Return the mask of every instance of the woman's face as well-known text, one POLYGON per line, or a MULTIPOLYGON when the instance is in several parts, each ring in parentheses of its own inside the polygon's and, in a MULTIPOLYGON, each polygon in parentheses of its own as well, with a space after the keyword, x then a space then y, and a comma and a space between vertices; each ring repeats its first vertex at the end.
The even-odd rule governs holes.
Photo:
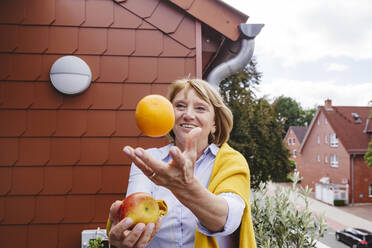
POLYGON ((193 88, 188 90, 185 97, 185 88, 176 95, 172 102, 174 108, 175 114, 175 124, 173 130, 175 137, 175 141, 177 146, 182 150, 184 149, 186 142, 186 137, 189 132, 194 128, 199 127, 202 129, 201 133, 198 137, 198 150, 202 149, 203 151, 208 145, 208 137, 210 133, 214 133, 216 131, 215 124, 215 114, 213 106, 199 97, 193 88))

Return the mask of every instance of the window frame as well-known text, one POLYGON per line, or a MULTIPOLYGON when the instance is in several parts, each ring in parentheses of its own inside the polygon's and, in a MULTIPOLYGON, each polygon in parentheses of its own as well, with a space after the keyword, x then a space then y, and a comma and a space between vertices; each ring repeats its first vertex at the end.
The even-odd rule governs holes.
POLYGON ((330 166, 333 167, 339 167, 339 160, 337 154, 331 154, 330 159, 330 166))
POLYGON ((339 143, 339 141, 337 137, 336 133, 331 133, 330 136, 330 147, 338 147, 339 143))

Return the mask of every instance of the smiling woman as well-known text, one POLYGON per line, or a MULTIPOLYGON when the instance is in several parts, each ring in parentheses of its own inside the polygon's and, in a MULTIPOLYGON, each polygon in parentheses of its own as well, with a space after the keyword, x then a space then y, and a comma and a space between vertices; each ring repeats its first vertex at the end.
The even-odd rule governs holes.
POLYGON ((230 147, 227 143, 233 122, 233 117, 231 112, 224 103, 219 93, 206 82, 198 79, 184 79, 173 82, 170 87, 168 97, 173 106, 175 117, 175 124, 169 135, 172 143, 164 147, 148 149, 125 147, 124 151, 133 162, 130 173, 127 196, 137 192, 146 192, 156 199, 164 199, 168 206, 168 214, 155 224, 151 223, 147 224, 141 223, 134 225, 132 219, 125 217, 121 222, 117 217, 121 201, 114 202, 110 210, 110 219, 113 225, 109 234, 110 242, 117 247, 183 247, 187 248, 196 247, 256 247, 250 211, 249 192, 250 185, 249 168, 246 161, 242 155, 230 147))

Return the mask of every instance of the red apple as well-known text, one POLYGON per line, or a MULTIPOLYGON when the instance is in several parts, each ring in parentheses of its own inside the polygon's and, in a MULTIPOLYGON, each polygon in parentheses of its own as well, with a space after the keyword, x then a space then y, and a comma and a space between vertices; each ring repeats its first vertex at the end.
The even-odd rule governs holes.
POLYGON ((150 194, 143 192, 137 192, 130 195, 122 201, 120 208, 120 220, 126 217, 130 217, 133 220, 134 224, 141 223, 147 224, 151 222, 156 223, 160 215, 165 215, 167 211, 167 206, 164 201, 158 201, 153 198, 150 194))

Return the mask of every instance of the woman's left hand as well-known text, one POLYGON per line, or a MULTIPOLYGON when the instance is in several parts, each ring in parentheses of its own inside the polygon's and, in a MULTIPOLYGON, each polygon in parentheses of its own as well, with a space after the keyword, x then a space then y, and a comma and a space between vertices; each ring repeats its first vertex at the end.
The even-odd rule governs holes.
POLYGON ((194 168, 197 157, 197 141, 196 137, 200 134, 201 130, 200 128, 195 128, 189 132, 186 139, 186 145, 183 153, 178 147, 174 146, 170 149, 170 154, 173 160, 168 164, 158 160, 149 154, 142 148, 138 148, 134 149, 127 145, 123 150, 143 173, 151 180, 158 185, 163 186, 174 192, 175 191, 182 191, 186 189, 188 185, 192 184, 195 179, 194 174, 194 168))

